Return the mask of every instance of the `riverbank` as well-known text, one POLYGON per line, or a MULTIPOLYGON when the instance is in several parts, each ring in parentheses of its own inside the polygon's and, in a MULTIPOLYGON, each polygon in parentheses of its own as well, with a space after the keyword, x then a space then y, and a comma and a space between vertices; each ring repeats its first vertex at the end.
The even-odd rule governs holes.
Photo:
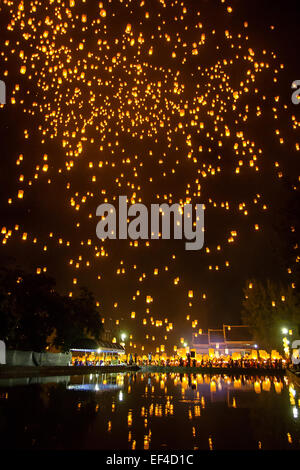
POLYGON ((115 365, 111 366, 42 366, 38 367, 30 366, 4 366, 0 366, 0 378, 9 378, 32 377, 41 377, 66 376, 107 373, 116 373, 136 371, 140 369, 138 366, 115 365))
POLYGON ((191 367, 169 366, 158 366, 150 365, 148 366, 142 366, 141 369, 142 372, 150 372, 171 373, 194 374, 214 374, 237 375, 284 375, 287 371, 284 369, 250 368, 239 368, 205 367, 191 367))

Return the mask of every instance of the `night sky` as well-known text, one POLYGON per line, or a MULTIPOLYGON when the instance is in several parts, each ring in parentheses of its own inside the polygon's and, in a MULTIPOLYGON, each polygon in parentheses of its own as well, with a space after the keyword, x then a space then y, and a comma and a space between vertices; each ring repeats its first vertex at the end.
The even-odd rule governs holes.
POLYGON ((239 324, 244 287, 248 279, 273 279, 291 284, 295 281, 282 261, 285 244, 277 229, 286 210, 292 188, 299 180, 300 134, 299 107, 291 102, 291 82, 300 78, 298 54, 299 9, 297 1, 208 0, 188 1, 149 0, 143 1, 46 0, 22 1, 2 0, 0 8, 0 79, 6 82, 8 103, 0 108, 1 167, 0 176, 1 242, 1 266, 18 266, 38 273, 45 271, 56 279, 58 290, 73 296, 82 285, 94 292, 106 328, 114 326, 132 336, 131 344, 153 351, 162 344, 171 349, 200 328, 221 327, 223 323, 239 324), (104 242, 96 238, 96 207, 103 202, 116 204, 118 195, 126 195, 131 203, 205 203, 205 244, 201 251, 184 251, 184 240, 139 240, 136 247, 132 241, 108 240, 104 242))

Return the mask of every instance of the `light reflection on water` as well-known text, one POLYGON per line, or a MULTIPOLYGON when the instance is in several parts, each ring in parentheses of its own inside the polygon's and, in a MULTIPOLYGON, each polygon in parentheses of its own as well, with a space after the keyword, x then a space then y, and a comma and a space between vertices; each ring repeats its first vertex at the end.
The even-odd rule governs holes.
POLYGON ((195 375, 151 373, 140 373, 98 374, 81 376, 28 379, 0 379, 0 432, 3 437, 0 443, 0 448, 95 449, 294 449, 300 449, 299 405, 300 395, 288 381, 286 377, 213 376, 202 374, 195 375))

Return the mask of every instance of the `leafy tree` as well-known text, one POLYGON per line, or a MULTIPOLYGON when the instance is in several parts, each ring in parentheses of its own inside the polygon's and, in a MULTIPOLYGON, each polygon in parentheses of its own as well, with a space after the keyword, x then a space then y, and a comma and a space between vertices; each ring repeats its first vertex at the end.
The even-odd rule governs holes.
POLYGON ((10 349, 42 351, 47 347, 49 336, 54 337, 54 345, 62 350, 67 351, 77 338, 86 335, 98 339, 102 331, 102 325, 99 314, 96 308, 94 296, 86 289, 81 289, 79 297, 71 298, 61 295, 55 291, 55 280, 49 276, 26 273, 18 269, 1 269, 0 274, 0 337, 4 339, 10 349))
POLYGON ((79 297, 73 298, 62 297, 58 299, 55 324, 56 330, 56 334, 54 340, 54 345, 65 351, 69 350, 72 344, 84 336, 98 340, 103 332, 103 328, 98 311, 95 306, 96 304, 93 294, 85 288, 81 288, 79 297))
POLYGON ((286 269, 289 274, 289 280, 294 283, 294 286, 297 292, 300 293, 300 249, 299 241, 300 237, 300 185, 298 180, 288 180, 284 183, 287 189, 288 197, 283 210, 281 210, 278 218, 275 223, 275 227, 280 237, 282 246, 281 255, 282 260, 286 269))
POLYGON ((5 270, 1 270, 0 273, 0 338, 8 342, 8 337, 14 344, 14 339, 17 322, 17 316, 16 312, 17 308, 16 303, 16 299, 11 290, 12 284, 15 284, 17 280, 17 276, 15 276, 5 270))
POLYGON ((249 280, 244 290, 245 298, 243 302, 242 318, 243 323, 249 325, 254 337, 260 348, 264 348, 269 350, 282 347, 282 336, 281 331, 282 327, 294 328, 298 329, 300 324, 300 305, 299 298, 294 289, 273 282, 268 280, 265 284, 259 281, 249 280))
POLYGON ((11 348, 27 350, 33 349, 37 351, 43 350, 47 344, 47 338, 53 329, 51 314, 52 299, 54 294, 55 281, 50 277, 43 275, 40 276, 26 273, 20 270, 2 270, 0 280, 0 333, 6 340, 11 348))

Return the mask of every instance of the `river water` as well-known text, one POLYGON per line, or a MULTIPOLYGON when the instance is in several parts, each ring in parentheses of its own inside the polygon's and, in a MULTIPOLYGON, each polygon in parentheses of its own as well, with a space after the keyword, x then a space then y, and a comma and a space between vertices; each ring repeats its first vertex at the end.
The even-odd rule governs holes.
POLYGON ((215 376, 200 374, 195 375, 147 373, 139 373, 95 374, 87 376, 59 377, 32 379, 0 379, 0 449, 148 449, 152 450, 242 449, 300 449, 300 395, 288 381, 287 377, 215 376))

